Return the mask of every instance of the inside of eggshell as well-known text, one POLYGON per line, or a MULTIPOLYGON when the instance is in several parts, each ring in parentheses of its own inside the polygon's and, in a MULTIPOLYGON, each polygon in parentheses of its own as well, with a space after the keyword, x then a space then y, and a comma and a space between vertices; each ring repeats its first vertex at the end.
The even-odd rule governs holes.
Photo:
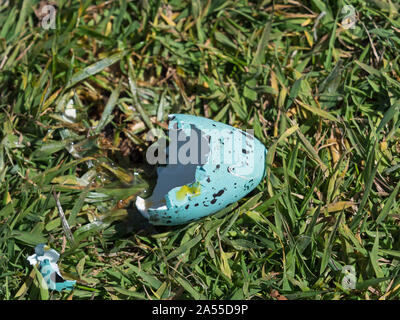
POLYGON ((168 165, 163 168, 159 168, 157 182, 152 194, 152 196, 145 200, 150 203, 152 208, 157 208, 165 205, 165 197, 169 191, 177 187, 178 187, 193 183, 195 180, 195 173, 198 165, 187 164, 189 165, 178 165, 168 165))
MULTIPOLYGON (((201 138, 196 140, 198 144, 193 147, 197 148, 198 161, 194 163, 181 164, 178 157, 178 164, 172 164, 167 160, 167 165, 158 167, 157 170, 158 175, 156 184, 151 196, 145 200, 137 196, 136 206, 138 210, 146 214, 147 209, 167 209, 166 198, 169 192, 173 189, 194 183, 196 179, 196 171, 207 162, 210 151, 209 138, 200 130, 193 125, 191 125, 191 135, 194 134, 201 138)), ((176 143, 178 154, 181 147, 192 142, 191 137, 186 135, 186 139, 182 140, 178 139, 176 143)), ((169 130, 177 130, 178 135, 183 133, 184 131, 170 122, 169 130)), ((171 141, 170 145, 167 149, 167 159, 169 156, 169 150, 171 146, 171 141)))

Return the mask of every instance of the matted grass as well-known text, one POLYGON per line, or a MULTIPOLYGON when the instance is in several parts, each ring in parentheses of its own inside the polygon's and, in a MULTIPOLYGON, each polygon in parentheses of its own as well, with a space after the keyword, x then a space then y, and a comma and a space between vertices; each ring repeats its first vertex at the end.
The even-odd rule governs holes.
POLYGON ((274 1, 181 1, 94 1, 58 0, 54 30, 42 28, 44 1, 0 1, 0 196, 0 298, 6 299, 397 299, 400 291, 399 190, 400 25, 399 6, 396 1, 274 1), (213 216, 179 227, 150 227, 138 215, 133 203, 136 195, 150 188, 155 175, 153 169, 145 164, 146 133, 150 127, 165 129, 168 113, 185 113, 208 117, 242 129, 254 128, 255 134, 268 148, 267 177, 250 195, 213 216), (65 277, 79 281, 74 291, 58 293, 39 288, 37 274, 25 259, 41 241, 63 253, 59 265, 65 277), (357 283, 354 290, 342 285, 343 266, 354 266, 357 283), (72 238, 60 222, 56 198, 64 211, 72 232, 72 238), (353 12, 346 5, 354 6, 355 19, 345 16, 353 12))

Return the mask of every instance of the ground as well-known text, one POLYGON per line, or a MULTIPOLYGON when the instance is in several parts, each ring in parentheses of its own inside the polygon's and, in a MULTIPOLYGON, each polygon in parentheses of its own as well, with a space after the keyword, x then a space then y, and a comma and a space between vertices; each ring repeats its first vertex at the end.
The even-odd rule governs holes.
POLYGON ((0 2, 0 202, 0 299, 397 299, 400 291, 399 189, 400 27, 399 3, 390 0, 308 1, 187 0, 99 1, 62 0, 55 2, 21 0, 0 2), (155 178, 154 168, 146 164, 144 154, 150 143, 146 134, 151 127, 165 130, 170 112, 203 116, 243 129, 254 129, 255 136, 268 148, 266 178, 249 195, 218 213, 202 220, 178 227, 152 227, 135 210, 134 201, 137 195, 150 192, 155 178), (73 292, 53 292, 39 285, 41 274, 26 261, 37 243, 45 243, 61 253, 59 264, 63 277, 78 280, 73 292), (68 225, 61 223, 59 207, 63 211, 68 225))

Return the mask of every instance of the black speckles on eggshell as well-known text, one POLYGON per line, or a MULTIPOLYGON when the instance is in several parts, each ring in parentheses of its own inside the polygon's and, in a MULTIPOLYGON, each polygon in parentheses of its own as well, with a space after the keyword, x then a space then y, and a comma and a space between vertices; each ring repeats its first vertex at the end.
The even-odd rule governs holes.
POLYGON ((222 196, 223 193, 225 192, 226 188, 219 190, 218 192, 213 194, 213 198, 210 202, 211 204, 215 204, 217 200, 216 198, 222 196))
POLYGON ((218 193, 213 194, 214 199, 215 198, 221 196, 224 192, 226 190, 222 189, 217 192, 218 193))
POLYGON ((254 140, 254 137, 246 132, 242 131, 240 131, 245 137, 251 139, 249 140, 254 140))
POLYGON ((246 138, 245 143, 249 148, 250 146, 251 151, 252 150, 252 146, 247 140, 246 138))
POLYGON ((215 170, 214 168, 213 172, 216 172, 220 167, 219 163, 217 166, 216 164, 215 170))

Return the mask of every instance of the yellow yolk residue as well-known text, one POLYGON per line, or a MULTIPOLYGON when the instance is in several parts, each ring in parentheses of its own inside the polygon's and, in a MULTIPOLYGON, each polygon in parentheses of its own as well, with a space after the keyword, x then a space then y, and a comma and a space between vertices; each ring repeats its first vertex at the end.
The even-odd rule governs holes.
POLYGON ((179 201, 183 201, 187 195, 196 196, 200 195, 201 193, 201 188, 199 183, 198 182, 191 185, 185 185, 180 188, 176 193, 176 199, 179 201))

